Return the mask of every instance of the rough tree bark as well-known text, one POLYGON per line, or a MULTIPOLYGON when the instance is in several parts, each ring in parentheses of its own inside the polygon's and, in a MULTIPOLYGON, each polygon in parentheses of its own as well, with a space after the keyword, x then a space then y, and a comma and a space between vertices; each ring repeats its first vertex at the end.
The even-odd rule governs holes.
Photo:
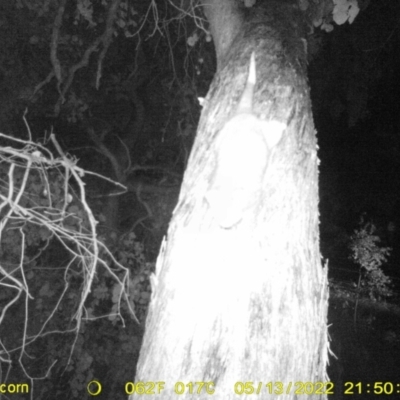
MULTIPOLYGON (((295 390, 302 391, 302 383, 326 382, 327 343, 327 271, 322 266, 319 252, 317 147, 306 75, 306 50, 303 17, 293 1, 263 1, 261 5, 246 10, 240 0, 206 0, 204 6, 215 44, 218 62, 218 70, 207 96, 179 198, 158 262, 153 282, 153 294, 146 325, 146 330, 137 369, 136 382, 165 382, 160 399, 176 399, 182 387, 177 382, 214 382, 216 399, 248 398, 238 395, 244 387, 239 382, 265 383, 261 390, 262 398, 296 399, 295 390), (249 85, 249 63, 253 52, 255 57, 256 77, 251 115, 237 115, 237 105, 249 85), (221 223, 223 210, 209 200, 212 190, 216 197, 225 201, 227 213, 234 209, 236 217, 228 224, 221 223), (276 144, 268 144, 269 137, 277 126, 285 128, 276 144), (234 176, 220 172, 222 162, 225 169, 231 163, 234 176), (233 142, 220 138, 233 128, 233 142), (261 133, 266 139, 266 146, 260 137, 261 133), (219 158, 229 157, 229 163, 219 158)), ((330 385, 308 385, 307 399, 323 399, 330 385)), ((193 398, 188 384, 179 399, 193 398)), ((198 399, 210 398, 203 387, 198 399)))

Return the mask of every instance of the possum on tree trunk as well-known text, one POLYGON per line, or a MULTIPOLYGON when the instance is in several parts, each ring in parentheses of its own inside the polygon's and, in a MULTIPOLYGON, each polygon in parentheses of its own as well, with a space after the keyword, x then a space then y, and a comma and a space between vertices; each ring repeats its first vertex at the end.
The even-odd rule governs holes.
POLYGON ((246 85, 234 115, 224 126, 218 135, 215 144, 215 150, 216 164, 212 180, 206 198, 210 206, 214 218, 221 228, 228 229, 236 225, 243 219, 245 212, 255 204, 266 171, 271 150, 280 140, 286 126, 283 122, 262 120, 253 114, 252 108, 254 88, 256 81, 256 64, 254 51, 250 59, 249 73, 246 85))

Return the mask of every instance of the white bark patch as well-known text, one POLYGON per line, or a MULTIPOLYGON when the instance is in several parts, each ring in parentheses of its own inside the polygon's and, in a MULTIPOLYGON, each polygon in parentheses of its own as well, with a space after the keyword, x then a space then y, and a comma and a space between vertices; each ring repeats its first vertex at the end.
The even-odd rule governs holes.
POLYGON ((286 127, 284 123, 277 121, 267 121, 257 118, 253 113, 253 95, 256 82, 256 62, 254 51, 250 58, 248 77, 245 88, 239 101, 235 115, 227 122, 219 134, 216 141, 215 150, 216 167, 214 171, 213 179, 206 197, 215 219, 221 228, 228 229, 238 224, 257 201, 257 195, 260 189, 269 160, 271 150, 278 144, 286 127))
POLYGON ((254 203, 261 186, 268 163, 271 150, 280 140, 286 125, 277 121, 263 121, 250 114, 239 114, 230 120, 222 130, 216 143, 216 167, 212 184, 206 197, 212 209, 213 216, 222 228, 228 229, 240 222, 243 218, 246 212, 254 203))

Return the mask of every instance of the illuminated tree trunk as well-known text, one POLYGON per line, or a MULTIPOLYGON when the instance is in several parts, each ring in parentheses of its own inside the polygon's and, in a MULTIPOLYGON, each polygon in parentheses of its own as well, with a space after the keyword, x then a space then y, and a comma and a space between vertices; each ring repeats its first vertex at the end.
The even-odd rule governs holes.
MULTIPOLYGON (((243 3, 230 0, 206 0, 204 10, 209 22, 217 53, 218 70, 207 96, 179 198, 153 279, 153 293, 135 381, 152 382, 164 381, 161 399, 176 399, 179 391, 186 390, 180 399, 192 398, 189 385, 184 387, 177 383, 214 382, 203 388, 198 399, 211 398, 205 392, 214 388, 217 399, 248 398, 234 393, 251 393, 251 386, 240 383, 253 382, 264 398, 296 399, 295 389, 302 393, 302 383, 326 382, 327 340, 327 271, 321 265, 319 249, 317 147, 306 75, 306 46, 301 13, 288 1, 264 2, 263 8, 244 9, 243 3), (255 86, 251 81, 250 61, 253 53, 255 61, 255 86), (241 110, 241 102, 249 109, 241 110)), ((323 399, 332 386, 307 385, 308 399, 323 399)))

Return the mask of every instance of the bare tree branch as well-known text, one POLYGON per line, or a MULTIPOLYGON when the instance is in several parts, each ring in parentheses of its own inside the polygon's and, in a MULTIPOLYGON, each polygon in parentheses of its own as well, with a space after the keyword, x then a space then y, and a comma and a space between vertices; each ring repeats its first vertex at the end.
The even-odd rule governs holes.
POLYGON ((105 31, 103 35, 103 49, 99 56, 97 73, 96 82, 96 89, 98 89, 100 84, 101 75, 102 67, 103 60, 107 52, 112 40, 112 36, 114 31, 113 27, 120 4, 122 0, 115 0, 111 5, 108 13, 105 31))
POLYGON ((50 48, 51 48, 50 56, 53 67, 53 70, 58 82, 58 89, 60 92, 60 86, 62 81, 61 66, 57 56, 58 43, 59 43, 60 30, 62 25, 62 20, 65 10, 66 0, 61 0, 55 20, 53 26, 53 28, 50 48))

